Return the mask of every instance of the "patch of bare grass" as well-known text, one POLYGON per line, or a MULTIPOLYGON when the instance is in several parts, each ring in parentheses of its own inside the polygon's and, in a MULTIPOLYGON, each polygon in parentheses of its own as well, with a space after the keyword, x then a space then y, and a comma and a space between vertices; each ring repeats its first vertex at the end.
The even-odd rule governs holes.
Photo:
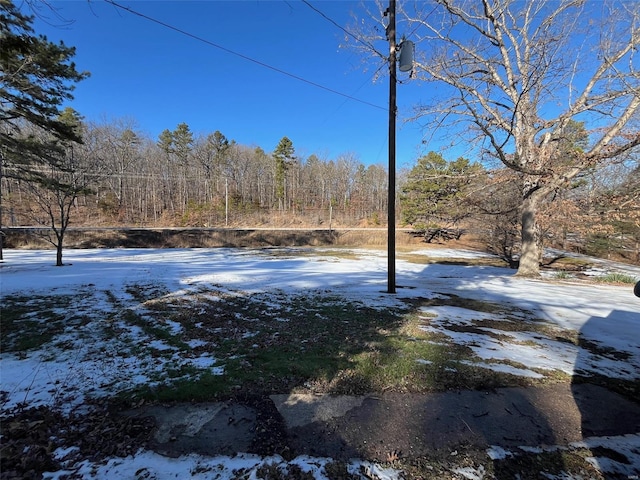
POLYGON ((498 257, 480 256, 473 258, 462 258, 453 256, 449 257, 432 257, 428 255, 412 253, 409 252, 405 253, 400 253, 397 258, 411 263, 420 264, 439 264, 461 266, 472 266, 489 267, 508 268, 508 263, 498 257))
MULTIPOLYGON (((0 351, 5 352, 14 352, 20 356, 25 355, 30 351, 39 349, 52 342, 70 330, 80 329, 91 321, 90 315, 80 309, 76 308, 77 304, 82 302, 90 293, 80 292, 74 295, 30 296, 29 297, 9 295, 3 297, 0 312, 2 320, 2 335, 0 335, 0 351)), ((60 348, 68 348, 64 340, 55 344, 60 348)))
MULTIPOLYGON (((128 355, 134 355, 143 360, 161 358, 166 370, 153 375, 154 384, 123 393, 124 397, 163 400, 207 400, 241 394, 269 394, 287 391, 341 394, 357 394, 391 391, 416 393, 468 388, 472 389, 522 385, 530 381, 517 376, 473 365, 479 360, 468 345, 454 343, 446 331, 487 336, 506 343, 513 340, 509 333, 520 331, 535 332, 574 343, 578 340, 540 320, 523 320, 528 314, 496 303, 468 299, 454 295, 408 301, 405 308, 392 307, 372 308, 362 302, 342 297, 327 290, 292 294, 281 292, 249 294, 214 286, 177 297, 151 283, 125 285, 126 296, 120 297, 104 291, 113 311, 106 312, 94 336, 118 340, 128 355), (466 324, 446 325, 431 329, 423 328, 429 317, 423 307, 455 306, 497 316, 495 320, 482 315, 466 324), (206 367, 200 368, 186 361, 201 355, 214 358, 216 367, 224 371, 215 373, 206 367)), ((286 254, 286 249, 268 249, 265 254, 286 254)), ((38 343, 34 348, 49 342, 48 338, 38 343)), ((36 327, 28 327, 25 332, 30 333, 36 327)), ((66 319, 53 322, 62 325, 66 319)))
POLYGON ((593 262, 586 258, 567 256, 559 256, 547 261, 544 265, 545 268, 551 268, 560 272, 581 272, 588 269, 589 267, 593 266, 593 262))
MULTIPOLYGON (((204 399, 245 392, 266 394, 287 391, 340 394, 361 394, 386 391, 409 392, 439 391, 460 388, 478 388, 521 385, 523 381, 515 376, 468 366, 476 358, 467 346, 453 344, 446 335, 423 330, 420 326, 424 318, 409 307, 403 311, 393 308, 372 309, 359 302, 346 299, 328 292, 317 292, 313 295, 263 294, 246 295, 241 292, 217 291, 213 290, 192 296, 191 303, 181 303, 178 308, 165 297, 146 302, 154 307, 148 315, 161 315, 164 319, 183 326, 170 343, 177 346, 199 341, 193 353, 211 351, 225 368, 222 376, 201 375, 170 382, 145 394, 155 398, 172 399, 204 399)), ((145 328, 146 335, 168 342, 166 332, 145 328)), ((478 302, 478 309, 493 311, 499 307, 478 302)))

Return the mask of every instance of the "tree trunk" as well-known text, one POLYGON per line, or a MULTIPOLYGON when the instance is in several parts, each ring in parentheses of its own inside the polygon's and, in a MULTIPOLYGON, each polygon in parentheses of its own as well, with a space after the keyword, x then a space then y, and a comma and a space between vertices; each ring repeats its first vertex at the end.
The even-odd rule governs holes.
POLYGON ((62 258, 63 252, 63 248, 61 244, 58 244, 56 247, 56 266, 63 266, 62 258))
POLYGON ((63 246, 64 232, 62 231, 58 231, 60 232, 55 232, 57 238, 56 249, 56 266, 61 267, 59 266, 63 266, 63 246))
POLYGON ((542 195, 541 189, 532 192, 523 199, 522 210, 521 254, 517 274, 515 275, 529 277, 536 277, 540 275, 539 267, 541 250, 539 241, 540 233, 536 218, 539 202, 542 195))

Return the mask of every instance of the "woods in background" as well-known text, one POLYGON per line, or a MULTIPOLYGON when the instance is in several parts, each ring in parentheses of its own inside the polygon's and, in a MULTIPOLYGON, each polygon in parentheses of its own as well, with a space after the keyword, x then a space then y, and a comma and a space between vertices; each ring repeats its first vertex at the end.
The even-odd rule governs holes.
MULTIPOLYGON (((194 135, 185 123, 164 131, 156 141, 139 132, 132 121, 118 120, 100 125, 82 124, 83 142, 75 144, 66 157, 73 154, 73 182, 78 192, 72 199, 71 224, 77 226, 220 227, 298 227, 321 228, 385 226, 388 177, 386 167, 379 165, 366 165, 349 153, 332 160, 312 155, 305 158, 296 155, 294 143, 286 137, 269 153, 259 147, 239 145, 219 131, 206 135, 194 135)), ((398 176, 398 226, 411 226, 418 230, 457 229, 463 234, 483 238, 489 249, 516 266, 519 246, 520 175, 509 168, 488 169, 478 162, 463 158, 448 160, 440 153, 430 152, 398 176)), ((543 205, 541 219, 544 245, 602 255, 617 253, 632 261, 639 262, 637 245, 640 240, 640 191, 638 158, 630 156, 617 164, 585 173, 566 190, 559 191, 543 205)), ((49 225, 49 218, 39 204, 37 189, 30 182, 6 176, 3 180, 4 225, 49 225)), ((430 241, 444 240, 436 235, 430 241)))
MULTIPOLYGON (((523 275, 538 275, 545 245, 600 255, 616 255, 640 263, 640 128, 640 75, 633 61, 640 41, 636 24, 640 11, 634 4, 623 4, 624 8, 569 1, 532 4, 503 0, 488 3, 440 1, 428 16, 425 12, 401 12, 420 40, 441 45, 419 53, 414 67, 417 81, 435 82, 448 93, 416 108, 416 118, 424 118, 434 131, 444 129, 462 144, 476 145, 477 158, 446 159, 442 153, 430 152, 397 179, 399 219, 423 232, 428 242, 470 232, 484 240, 488 249, 502 256, 523 275), (582 44, 573 43, 576 30, 585 33, 582 44)), ((0 226, 48 225, 60 261, 67 226, 150 226, 154 227, 291 226, 314 228, 383 226, 388 204, 388 173, 384 166, 368 164, 349 152, 334 158, 298 155, 293 141, 285 136, 269 152, 258 146, 239 145, 219 131, 196 136, 186 122, 165 130, 155 140, 140 132, 133 120, 117 120, 100 124, 85 122, 80 113, 61 106, 72 98, 73 85, 89 76, 74 67, 74 48, 52 43, 32 30, 32 17, 21 14, 12 2, 0 2, 1 99, 0 134, 0 226)))

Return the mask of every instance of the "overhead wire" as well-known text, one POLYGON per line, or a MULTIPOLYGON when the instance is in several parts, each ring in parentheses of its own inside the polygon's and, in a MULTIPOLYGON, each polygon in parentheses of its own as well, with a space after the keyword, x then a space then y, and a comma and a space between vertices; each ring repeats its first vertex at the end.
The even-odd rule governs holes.
POLYGON ((331 23, 350 37, 367 47, 373 52, 377 54, 386 61, 386 57, 382 54, 380 54, 370 42, 367 42, 358 37, 338 23, 331 18, 323 12, 317 8, 307 0, 302 0, 302 2, 314 11, 331 23))
MULTIPOLYGON (((332 24, 344 32, 349 36, 354 39, 358 42, 364 45, 372 51, 380 56, 384 61, 374 72, 367 81, 371 79, 376 76, 381 69, 387 65, 388 59, 383 55, 379 53, 371 43, 366 42, 349 31, 343 27, 338 23, 323 12, 317 8, 307 0, 302 0, 302 2, 325 19, 332 24)), ((365 82, 355 91, 358 91, 366 82, 365 82)))
MULTIPOLYGON (((362 87, 374 78, 380 71, 383 68, 388 65, 388 59, 378 52, 372 44, 365 41, 350 32, 326 14, 317 8, 307 0, 302 0, 302 2, 330 23, 358 42, 361 43, 372 51, 376 53, 384 60, 372 74, 358 87, 352 95, 359 91, 362 87)), ((343 101, 335 111, 334 114, 344 106, 347 100, 343 101)), ((384 146, 384 143, 379 150, 381 151, 384 146)))
MULTIPOLYGON (((374 46, 370 43, 366 42, 343 27, 330 17, 312 4, 309 0, 300 0, 306 5, 329 22, 344 32, 350 37, 375 52, 378 53, 374 46)), ((382 55, 378 54, 386 61, 381 64, 369 78, 370 79, 377 75, 380 70, 387 65, 388 59, 382 55)), ((409 38, 413 36, 421 25, 420 23, 417 23, 409 34, 402 37, 405 38, 407 35, 409 38)), ((436 4, 426 16, 426 18, 430 17, 438 7, 436 4)), ((398 79, 395 80, 399 83, 406 83, 398 79)), ((363 86, 361 85, 356 92, 363 86)))
POLYGON ((304 78, 243 54, 235 51, 211 41, 182 29, 123 5, 113 0, 103 0, 115 7, 172 30, 240 58, 294 79, 315 87, 346 98, 378 109, 386 110, 386 108, 341 92, 304 78))

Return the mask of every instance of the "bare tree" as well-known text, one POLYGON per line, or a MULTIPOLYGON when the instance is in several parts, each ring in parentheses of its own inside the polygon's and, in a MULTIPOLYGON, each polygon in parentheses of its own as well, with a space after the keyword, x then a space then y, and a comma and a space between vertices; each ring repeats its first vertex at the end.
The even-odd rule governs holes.
POLYGON ((114 174, 110 177, 113 182, 117 182, 114 186, 115 196, 117 200, 117 213, 120 218, 123 214, 124 206, 127 202, 127 176, 131 167, 135 164, 138 154, 139 137, 134 129, 133 122, 126 124, 115 124, 111 128, 107 127, 104 132, 106 141, 111 150, 110 154, 111 165, 108 166, 114 174))
MULTIPOLYGON (((94 177, 98 175, 99 166, 102 162, 96 157, 92 147, 93 142, 84 143, 85 139, 81 132, 86 131, 77 112, 67 107, 60 116, 61 121, 73 127, 76 132, 78 138, 83 138, 83 143, 70 141, 62 142, 56 161, 52 162, 48 159, 32 166, 33 174, 28 181, 23 182, 33 201, 30 217, 37 222, 50 227, 52 234, 44 236, 56 249, 56 266, 62 266, 63 250, 65 234, 70 223, 72 210, 80 196, 91 193, 90 186, 94 177)), ((47 136, 49 132, 39 131, 40 135, 47 136)))
POLYGON ((640 112, 640 75, 636 55, 640 40, 640 4, 636 2, 564 0, 525 2, 514 0, 439 0, 415 4, 418 11, 403 10, 402 14, 418 39, 416 72, 420 80, 437 83, 438 98, 417 108, 417 117, 426 120, 429 128, 445 128, 450 136, 456 131, 467 140, 477 140, 485 155, 498 159, 507 167, 520 173, 522 243, 518 275, 538 276, 541 245, 538 211, 553 193, 568 186, 572 180, 587 170, 614 160, 640 144, 640 133, 629 128, 640 112), (566 131, 576 121, 583 122, 590 138, 587 146, 566 151, 566 131))

